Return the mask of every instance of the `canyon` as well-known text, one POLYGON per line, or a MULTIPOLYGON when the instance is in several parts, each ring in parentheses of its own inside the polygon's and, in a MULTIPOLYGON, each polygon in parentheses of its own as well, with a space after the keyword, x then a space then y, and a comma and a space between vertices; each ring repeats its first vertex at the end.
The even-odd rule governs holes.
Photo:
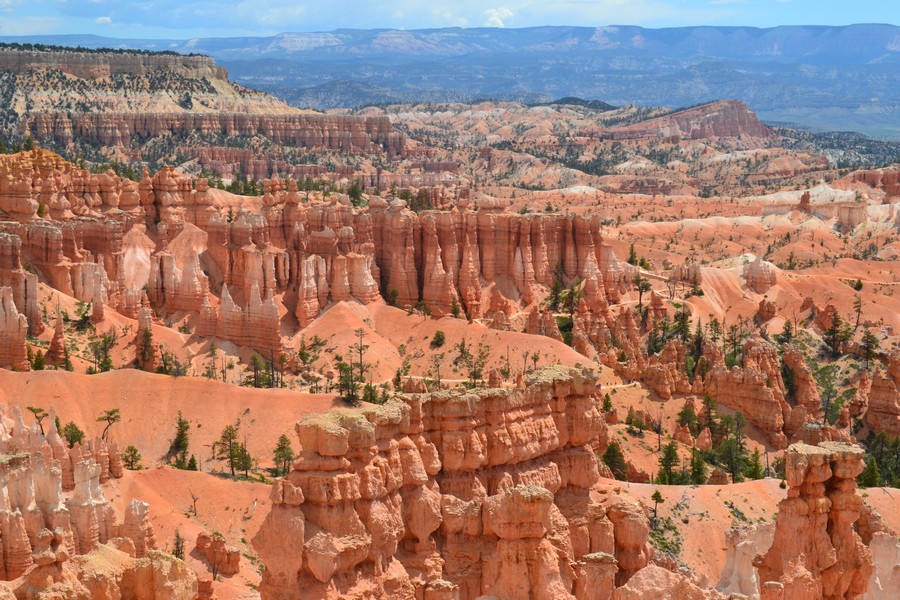
POLYGON ((307 112, 228 81, 228 73, 208 57, 171 54, 0 47, 0 82, 14 93, 4 109, 0 163, 0 398, 9 408, 0 414, 0 598, 259 598, 560 599, 895 598, 900 519, 890 504, 900 473, 894 459, 900 424, 900 308, 897 297, 900 164, 846 171, 812 149, 797 149, 739 100, 721 100, 681 110, 567 103, 533 106, 509 102, 372 106, 355 111, 307 112))

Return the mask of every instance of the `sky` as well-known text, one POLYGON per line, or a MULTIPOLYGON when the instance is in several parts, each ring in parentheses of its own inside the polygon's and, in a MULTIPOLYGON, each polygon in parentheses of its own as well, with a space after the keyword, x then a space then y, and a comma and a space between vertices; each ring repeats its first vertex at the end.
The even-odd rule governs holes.
POLYGON ((284 32, 330 31, 341 28, 384 28, 407 29, 451 27, 525 27, 543 25, 639 25, 647 27, 669 27, 703 25, 735 25, 765 27, 781 25, 845 25, 855 23, 877 23, 900 24, 900 0, 867 0, 852 2, 843 0, 383 0, 0 0, 0 35, 94 34, 122 38, 157 38, 186 39, 201 37, 266 36, 284 32))

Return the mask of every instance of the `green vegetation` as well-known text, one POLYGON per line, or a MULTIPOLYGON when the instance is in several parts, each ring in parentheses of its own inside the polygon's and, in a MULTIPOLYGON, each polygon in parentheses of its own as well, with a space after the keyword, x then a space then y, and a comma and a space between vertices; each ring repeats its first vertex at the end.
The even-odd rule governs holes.
POLYGON ((122 454, 121 458, 125 467, 130 470, 138 470, 142 469, 141 461, 142 457, 138 449, 133 445, 129 445, 122 454))

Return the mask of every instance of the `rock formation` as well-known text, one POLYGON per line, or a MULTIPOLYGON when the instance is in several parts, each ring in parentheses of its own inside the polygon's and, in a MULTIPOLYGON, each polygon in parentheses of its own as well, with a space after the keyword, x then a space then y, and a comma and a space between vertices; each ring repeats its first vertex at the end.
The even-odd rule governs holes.
POLYGON ((663 138, 674 136, 691 139, 746 136, 760 138, 768 138, 775 134, 760 122, 756 116, 744 103, 737 100, 724 100, 706 104, 680 111, 654 119, 650 119, 636 124, 613 128, 608 135, 615 139, 627 139, 650 136, 663 138))
POLYGON ((754 260, 750 262, 743 267, 743 276, 748 288, 759 294, 765 294, 771 287, 777 283, 777 272, 775 268, 772 264, 765 261, 758 255, 754 260))
POLYGON ((774 537, 774 524, 766 523, 730 528, 726 533, 726 562, 715 589, 727 594, 741 594, 750 598, 759 598, 760 583, 756 568, 753 563, 757 555, 763 554, 771 548, 774 537))
POLYGON ((0 287, 0 365, 8 366, 17 370, 26 370, 30 368, 25 342, 28 330, 27 319, 24 314, 19 313, 13 300, 13 290, 8 287, 0 287))
POLYGON ((530 377, 525 389, 489 389, 469 393, 449 392, 405 395, 382 406, 310 417, 296 424, 301 450, 292 472, 272 487, 273 508, 253 542, 267 567, 260 590, 266 598, 295 598, 300 590, 330 596, 356 593, 365 587, 373 597, 474 598, 485 594, 511 599, 535 597, 573 598, 586 577, 599 583, 615 576, 623 581, 648 562, 647 521, 642 509, 616 489, 608 489, 603 502, 593 502, 588 491, 599 476, 591 447, 605 445, 605 423, 597 407, 596 387, 588 373, 551 367, 530 377), (596 552, 617 557, 618 575, 613 560, 597 557, 596 552))
POLYGON ((862 598, 864 600, 889 600, 900 596, 900 571, 897 567, 900 563, 900 540, 894 535, 878 531, 868 543, 868 548, 871 555, 874 568, 868 588, 862 598))
POLYGON ((224 538, 217 534, 213 535, 205 532, 198 533, 195 549, 201 553, 207 560, 213 573, 225 576, 236 574, 240 568, 240 550, 235 547, 231 547, 227 546, 224 538))
POLYGON ((616 589, 612 596, 612 600, 727 600, 729 597, 715 590, 703 589, 694 584, 685 576, 656 565, 650 565, 643 569, 623 587, 616 589))
POLYGON ((865 416, 866 423, 877 432, 884 432, 891 436, 900 436, 900 353, 895 352, 890 355, 886 370, 877 370, 872 378, 871 391, 869 395, 868 406, 865 416))
POLYGON ((862 509, 862 500, 856 490, 856 476, 862 472, 864 452, 861 448, 842 443, 824 442, 818 447, 800 443, 791 446, 785 451, 788 497, 780 502, 772 547, 755 561, 759 573, 762 600, 789 599, 836 599, 855 598, 864 593, 873 570, 872 556, 853 527, 862 509))

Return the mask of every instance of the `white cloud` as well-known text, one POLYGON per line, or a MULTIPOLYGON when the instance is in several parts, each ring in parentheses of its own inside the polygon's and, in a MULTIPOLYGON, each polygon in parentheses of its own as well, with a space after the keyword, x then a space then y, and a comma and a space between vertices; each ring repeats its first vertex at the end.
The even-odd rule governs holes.
POLYGON ((102 16, 95 19, 95 23, 99 25, 107 25, 112 24, 112 18, 108 16, 102 16))
POLYGON ((505 27, 505 20, 513 17, 515 13, 506 7, 501 7, 497 8, 492 8, 483 12, 487 18, 484 26, 493 27, 497 27, 501 28, 505 27))

